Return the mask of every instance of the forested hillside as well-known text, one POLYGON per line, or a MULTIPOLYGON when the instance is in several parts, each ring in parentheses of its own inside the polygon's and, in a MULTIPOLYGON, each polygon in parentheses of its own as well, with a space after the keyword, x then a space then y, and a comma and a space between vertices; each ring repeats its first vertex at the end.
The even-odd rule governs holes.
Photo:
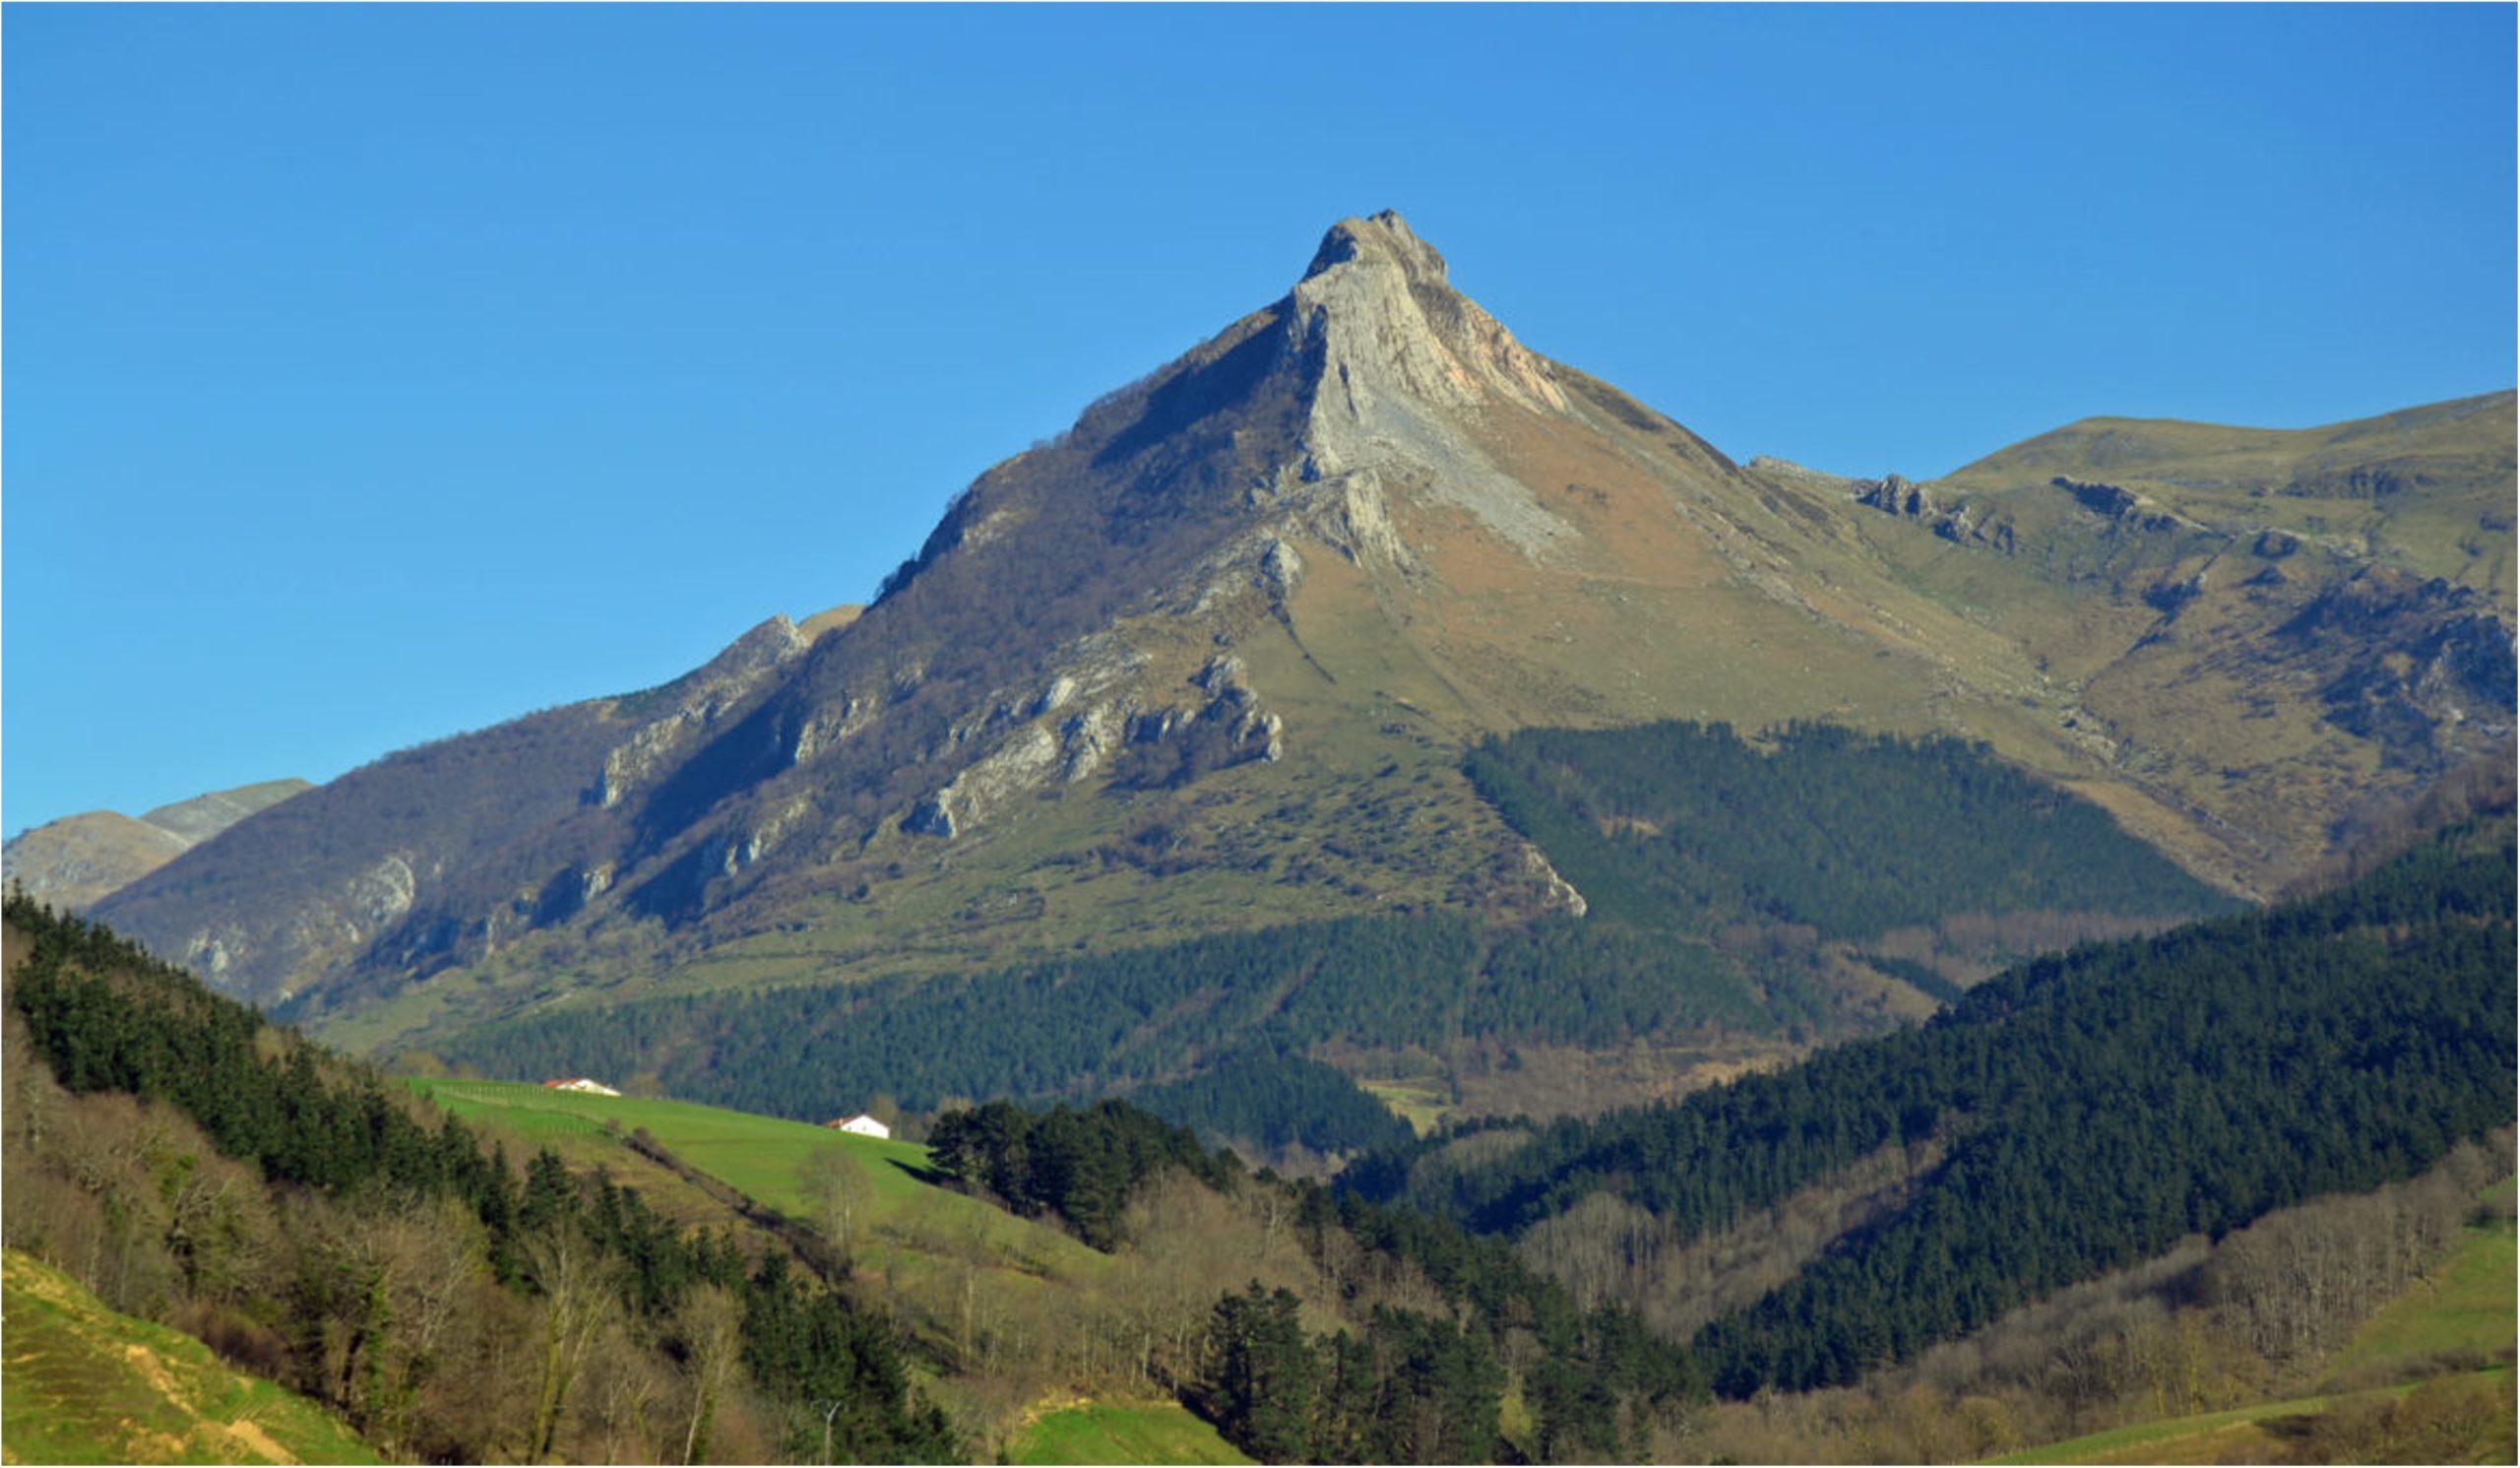
POLYGON ((1857 938, 1960 915, 2057 910, 2171 919, 2229 909, 2230 903, 2115 825, 2101 808, 1997 761, 1985 745, 1942 736, 1914 741, 1800 722, 1771 733, 1764 752, 1725 726, 1669 722, 1609 730, 1528 729, 1480 743, 1466 761, 1476 785, 1586 897, 1593 916, 1642 927, 1703 932, 1740 921, 1811 925, 1826 938, 1857 938))
POLYGON ((1064 1305, 1045 1333, 1008 1328, 1028 1288, 976 1269, 985 1230, 935 1239, 924 1258, 892 1249, 879 1281, 850 1281, 842 1235, 791 1248, 797 1225, 757 1209, 775 1235, 679 1228, 631 1189, 541 1149, 520 1173, 470 1129, 148 958, 105 929, 18 899, 10 905, 8 1245, 62 1267, 117 1309, 181 1325, 235 1363, 334 1408, 388 1458, 680 1461, 955 1459, 976 1451, 912 1382, 919 1372, 949 1372, 958 1401, 1129 1383, 1196 1401, 1238 1446, 1274 1461, 1329 1455, 1459 1462, 1527 1455, 1629 1456, 1704 1391, 1685 1355, 1616 1307, 1577 1308, 1564 1288, 1450 1223, 1261 1175, 1149 1115, 1117 1103, 1035 1113, 997 1102, 939 1121, 934 1176, 1111 1251, 1111 1276, 1064 1305), (934 1355, 902 1334, 921 1273, 957 1270, 964 1297, 934 1355))
POLYGON ((574 1177, 546 1150, 520 1174, 469 1130, 148 957, 108 931, 13 896, 8 905, 7 1245, 64 1269, 116 1310, 182 1325, 234 1362, 337 1410, 389 1458, 693 1461, 784 1455, 805 1440, 808 1402, 829 1404, 834 1440, 857 1456, 900 1461, 955 1460, 962 1448, 939 1413, 918 1399, 897 1332, 775 1245, 678 1230, 608 1180, 574 1177))
POLYGON ((2287 1203, 2413 1176, 2458 1141, 2509 1120, 2514 1107, 2513 830, 2509 817, 2452 831, 2349 888, 2317 899, 2039 960, 1979 988, 1924 1028, 1831 1050, 1782 1073, 1747 1077, 1681 1102, 1544 1128, 1503 1159, 1433 1173, 1402 1154, 1351 1171, 1351 1186, 1440 1203, 1478 1232, 1512 1237, 1604 1193, 1649 1212, 1683 1240, 1719 1229, 1889 1146, 1947 1148, 1901 1209, 1842 1240, 1770 1295, 1708 1324, 1694 1342, 1726 1396, 1839 1383, 1992 1320, 2015 1306, 2165 1250, 2189 1232, 2220 1236, 2287 1203))
POLYGON ((1704 1380, 1684 1351, 1650 1334, 1634 1311, 1612 1303, 1583 1309, 1563 1286, 1527 1266, 1507 1245, 1472 1237, 1448 1221, 1263 1174, 1247 1179, 1231 1153, 1203 1154, 1194 1138, 1118 1102, 1038 1113, 999 1102, 949 1114, 938 1123, 934 1161, 965 1185, 1026 1214, 1057 1214, 1099 1248, 1138 1245, 1166 1208, 1128 1208, 1128 1199, 1169 1170, 1267 1220, 1261 1256, 1240 1258, 1221 1249, 1199 1261, 1203 1278, 1246 1281, 1206 1297, 1193 1367, 1168 1382, 1208 1416, 1233 1444, 1265 1462, 1393 1462, 1589 1461, 1645 1456, 1656 1434, 1705 1398, 1704 1380), (1263 1284, 1267 1250, 1285 1241, 1301 1262, 1291 1283, 1263 1284), (1509 1440, 1502 1411, 1511 1393, 1525 1418, 1509 1440))

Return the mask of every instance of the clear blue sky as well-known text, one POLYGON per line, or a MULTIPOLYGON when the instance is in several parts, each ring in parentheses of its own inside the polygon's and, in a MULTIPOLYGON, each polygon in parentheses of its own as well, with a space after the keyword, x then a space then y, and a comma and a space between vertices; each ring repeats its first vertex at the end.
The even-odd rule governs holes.
POLYGON ((679 673, 763 617, 864 599, 971 477, 1290 286, 1337 217, 1397 207, 1529 345, 1618 383, 1738 457, 1770 452, 1842 473, 1932 475, 2076 416, 2118 413, 2298 426, 2507 386, 2514 380, 2514 11, 2510 6, 1859 8, 10 6, 5 13, 5 568, 0 568, 0 822, 11 832, 87 807, 138 811, 210 789, 290 774, 324 780, 396 747, 679 673))

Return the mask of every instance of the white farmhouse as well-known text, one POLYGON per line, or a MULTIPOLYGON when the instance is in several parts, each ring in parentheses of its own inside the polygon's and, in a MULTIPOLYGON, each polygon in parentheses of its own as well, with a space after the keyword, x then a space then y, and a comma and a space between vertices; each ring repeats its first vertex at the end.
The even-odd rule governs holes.
POLYGON ((617 1090, 593 1079, 581 1077, 547 1079, 542 1085, 549 1089, 609 1097, 618 1097, 622 1094, 617 1090))
POLYGON ((845 1118, 825 1122, 827 1128, 879 1139, 889 1139, 892 1129, 885 1123, 866 1114, 861 1113, 845 1118))

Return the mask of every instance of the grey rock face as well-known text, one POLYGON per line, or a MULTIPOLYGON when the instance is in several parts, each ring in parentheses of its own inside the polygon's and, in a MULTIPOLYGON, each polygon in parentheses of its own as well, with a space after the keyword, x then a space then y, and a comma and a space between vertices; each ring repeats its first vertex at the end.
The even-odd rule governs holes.
POLYGON ((1371 469, 1469 511, 1528 554, 1537 555, 1574 532, 1443 418, 1496 402, 1563 412, 1568 402, 1542 362, 1490 315, 1449 287, 1443 262, 1394 213, 1335 225, 1292 297, 1289 331, 1304 354, 1321 362, 1305 436, 1312 473, 1325 479, 1371 469))
MULTIPOLYGON (((775 615, 744 634, 704 667, 637 701, 663 700, 668 711, 647 722, 607 754, 591 796, 596 802, 607 808, 618 805, 688 743, 714 728, 730 709, 763 687, 783 666, 809 650, 811 643, 785 615, 775 615)), ((797 747, 810 752, 810 736, 800 734, 797 747)))

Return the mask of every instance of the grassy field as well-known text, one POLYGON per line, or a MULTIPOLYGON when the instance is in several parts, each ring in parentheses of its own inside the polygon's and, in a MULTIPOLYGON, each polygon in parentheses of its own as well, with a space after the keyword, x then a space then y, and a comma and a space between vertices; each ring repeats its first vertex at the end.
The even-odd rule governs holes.
POLYGON ((1176 1404, 1088 1403, 1049 1412, 1034 1423, 1012 1445, 1007 1460, 1016 1464, 1245 1464, 1253 1461, 1225 1440, 1213 1427, 1176 1404))
POLYGON ((376 1463, 383 1460, 361 1439, 326 1411, 271 1382, 230 1371, 199 1342, 174 1330, 113 1312, 67 1276, 14 1250, 0 1256, 0 1326, 5 1326, 5 1372, 0 1372, 0 1440, 11 1463, 376 1463))
POLYGON ((821 1150, 841 1148, 860 1162, 872 1185, 863 1234, 855 1250, 861 1268, 921 1269, 944 1241, 983 1251, 999 1269, 1039 1279, 1084 1279, 1109 1268, 1109 1259, 1052 1229, 1014 1217, 977 1200, 927 1182, 928 1155, 924 1146, 843 1133, 812 1124, 682 1102, 554 1091, 532 1083, 413 1079, 413 1088, 469 1121, 496 1127, 530 1143, 539 1139, 576 1142, 580 1156, 596 1157, 641 1128, 684 1163, 762 1203, 797 1218, 812 1216, 799 1178, 805 1160, 821 1150))
POLYGON ((1405 1121, 1420 1136, 1432 1133, 1453 1109, 1449 1086, 1442 1077, 1413 1077, 1387 1080, 1360 1080, 1359 1086, 1405 1121))
POLYGON ((2096 1434, 1989 1460, 1996 1464, 2034 1465, 2128 1462, 2179 1463, 2224 1461, 2233 1456, 2229 1450, 2243 1438, 2255 1439, 2257 1434, 2236 1431, 2272 1419, 2312 1414, 2329 1409, 2345 1398, 2322 1396, 2257 1404, 2222 1412, 2160 1421, 2096 1434))
POLYGON ((804 1156, 825 1146, 842 1146, 865 1165, 880 1197, 896 1200, 927 1189, 916 1178, 929 1167, 926 1148, 840 1132, 812 1124, 674 1101, 556 1091, 530 1083, 453 1080, 412 1081, 414 1088, 461 1117, 491 1121, 523 1135, 648 1131, 675 1155, 754 1198, 788 1213, 801 1215, 806 1207, 798 1185, 797 1165, 804 1156))

